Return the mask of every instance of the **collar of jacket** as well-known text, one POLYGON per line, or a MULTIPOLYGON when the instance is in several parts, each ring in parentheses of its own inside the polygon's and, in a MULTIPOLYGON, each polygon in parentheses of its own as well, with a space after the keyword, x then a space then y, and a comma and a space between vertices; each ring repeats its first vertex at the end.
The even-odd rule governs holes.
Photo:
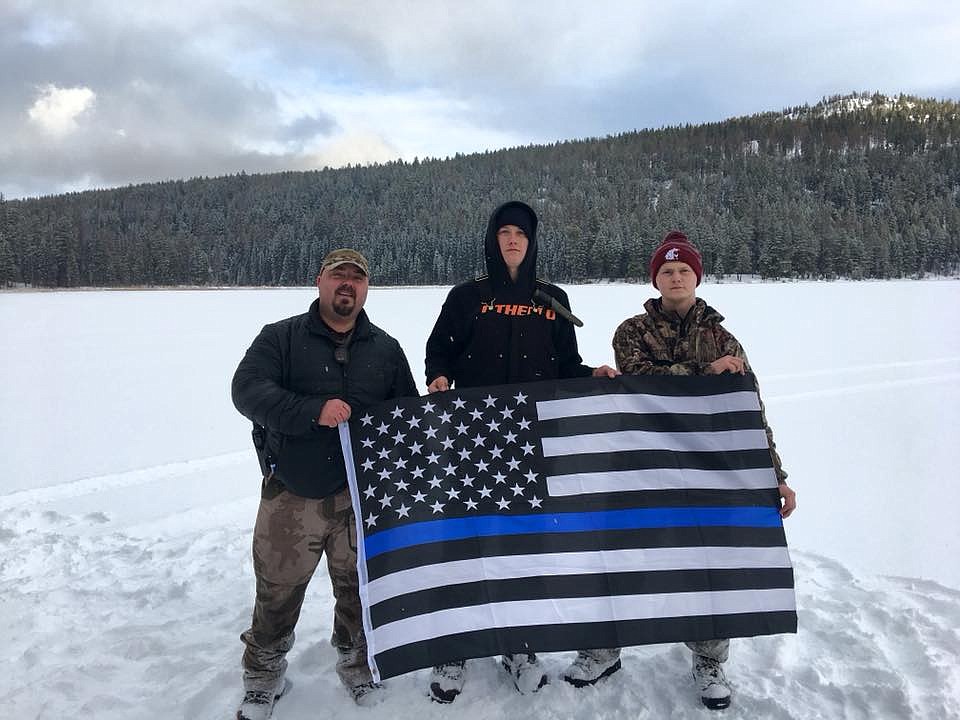
MULTIPOLYGON (((315 299, 310 306, 308 313, 307 328, 311 333, 324 336, 335 342, 335 339, 331 333, 331 331, 321 318, 319 311, 319 299, 315 299)), ((351 339, 351 342, 359 338, 365 338, 369 336, 371 324, 365 311, 363 308, 357 316, 351 339)))
POLYGON ((679 325, 685 322, 689 325, 701 325, 719 324, 725 319, 719 312, 710 306, 701 298, 697 298, 686 317, 682 318, 675 312, 665 311, 662 306, 661 298, 650 298, 644 304, 645 311, 654 320, 668 322, 675 325, 679 325))

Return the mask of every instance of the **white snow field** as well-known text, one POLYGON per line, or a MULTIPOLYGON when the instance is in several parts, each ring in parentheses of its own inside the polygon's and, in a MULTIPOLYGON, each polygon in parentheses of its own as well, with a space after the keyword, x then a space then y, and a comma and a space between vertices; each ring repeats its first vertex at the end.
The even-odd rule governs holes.
MULTIPOLYGON (((0 293, 0 454, 6 471, 0 493, 0 718, 224 719, 233 717, 241 692, 239 634, 247 627, 254 597, 249 545, 258 499, 259 471, 249 441, 249 424, 231 406, 228 387, 234 368, 262 324, 304 311, 316 292, 312 289, 0 293)), ((735 640, 728 666, 735 704, 716 718, 960 718, 960 527, 954 509, 960 462, 960 281, 914 282, 706 284, 699 294, 728 317, 726 325, 747 347, 800 509, 786 523, 797 575, 799 634, 735 640)), ((651 718, 708 718, 689 682, 689 652, 677 644, 626 649, 623 670, 592 689, 575 690, 558 677, 573 653, 544 655, 552 682, 535 696, 518 696, 492 659, 470 661, 464 694, 451 707, 432 704, 425 696, 427 670, 390 680, 384 703, 370 710, 356 707, 337 683, 330 637, 332 601, 322 564, 307 596, 288 673, 295 686, 276 706, 276 720, 376 718, 651 718)), ((647 284, 568 286, 574 312, 586 322, 577 335, 588 364, 613 363, 609 340, 619 321, 638 312, 653 289, 647 284)), ((373 321, 401 339, 422 388, 423 344, 446 293, 446 288, 373 288, 366 306, 373 321)))

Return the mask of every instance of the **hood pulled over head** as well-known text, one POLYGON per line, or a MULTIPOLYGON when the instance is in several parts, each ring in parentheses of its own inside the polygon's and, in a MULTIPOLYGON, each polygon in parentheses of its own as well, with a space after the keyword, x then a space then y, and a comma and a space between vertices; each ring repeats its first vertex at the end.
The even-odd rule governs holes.
POLYGON ((536 238, 538 223, 537 215, 529 205, 519 201, 510 201, 498 207, 491 216, 487 228, 484 247, 487 272, 495 292, 505 290, 523 295, 523 299, 527 299, 531 296, 536 278, 537 245, 536 238), (497 238, 498 229, 506 225, 515 225, 524 231, 528 240, 527 252, 519 268, 516 283, 511 282, 508 270, 501 254, 497 238))

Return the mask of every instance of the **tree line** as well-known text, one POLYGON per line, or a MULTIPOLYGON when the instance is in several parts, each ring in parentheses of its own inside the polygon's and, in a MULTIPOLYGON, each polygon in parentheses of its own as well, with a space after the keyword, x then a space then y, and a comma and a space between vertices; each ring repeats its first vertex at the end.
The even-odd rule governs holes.
POLYGON ((705 272, 717 276, 750 274, 770 278, 890 278, 956 274, 960 265, 960 108, 955 101, 859 94, 826 98, 821 103, 722 121, 428 160, 336 169, 181 180, 21 200, 0 200, 0 284, 36 287, 299 285, 311 282, 325 253, 339 246, 357 247, 372 260, 374 284, 449 284, 483 273, 482 237, 490 211, 508 198, 529 202, 540 215, 540 275, 559 282, 579 282, 594 279, 645 279, 648 256, 667 229, 683 229, 703 251, 705 272))

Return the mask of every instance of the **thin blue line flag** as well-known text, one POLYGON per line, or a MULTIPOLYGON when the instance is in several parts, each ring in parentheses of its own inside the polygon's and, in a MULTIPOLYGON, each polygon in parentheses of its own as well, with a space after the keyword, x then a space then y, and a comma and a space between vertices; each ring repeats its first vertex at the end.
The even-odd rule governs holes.
POLYGON ((797 632, 793 573, 779 511, 779 495, 753 376, 725 375, 704 377, 623 376, 616 378, 588 378, 468 389, 388 401, 360 414, 340 430, 358 532, 358 570, 370 667, 376 680, 455 660, 506 653, 571 650, 797 632))

